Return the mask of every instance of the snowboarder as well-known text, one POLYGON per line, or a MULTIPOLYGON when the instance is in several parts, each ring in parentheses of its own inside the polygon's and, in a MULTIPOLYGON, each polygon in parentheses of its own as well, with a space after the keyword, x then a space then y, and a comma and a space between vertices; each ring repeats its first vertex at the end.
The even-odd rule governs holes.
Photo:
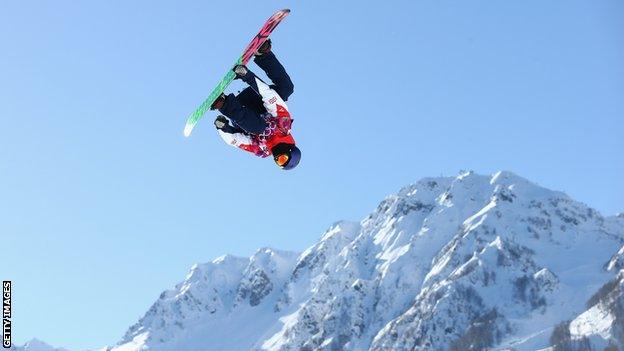
POLYGON ((282 65, 271 50, 271 42, 268 38, 260 47, 255 54, 254 61, 267 75, 273 83, 270 87, 259 78, 244 65, 238 65, 233 68, 237 78, 250 85, 237 95, 232 94, 226 95, 222 93, 211 106, 211 110, 218 110, 224 115, 219 115, 214 123, 220 135, 225 142, 261 157, 273 156, 275 162, 280 168, 287 170, 295 168, 300 161, 301 153, 297 147, 294 139, 290 133, 292 121, 288 108, 285 102, 293 92, 294 88, 292 81, 282 65))

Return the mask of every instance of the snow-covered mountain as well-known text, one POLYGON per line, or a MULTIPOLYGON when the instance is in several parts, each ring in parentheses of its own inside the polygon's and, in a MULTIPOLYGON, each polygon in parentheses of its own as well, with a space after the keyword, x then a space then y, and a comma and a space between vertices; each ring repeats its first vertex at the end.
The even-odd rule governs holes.
POLYGON ((294 350, 486 350, 588 349, 582 347, 622 347, 621 309, 624 260, 624 220, 622 216, 607 217, 559 192, 548 190, 506 171, 487 176, 467 172, 455 177, 426 178, 383 200, 374 212, 358 223, 340 222, 333 224, 317 243, 300 254, 265 248, 259 250, 250 258, 223 256, 209 263, 194 266, 183 282, 164 292, 148 311, 111 350, 118 351, 152 350, 294 350))
MULTIPOLYGON (((557 325, 551 336, 550 342, 553 346, 549 350, 608 350, 624 350, 624 270, 620 269, 617 277, 603 285, 587 302, 587 309, 571 320, 564 321, 557 325)), ((616 256, 609 262, 607 269, 621 268, 621 261, 624 257, 624 250, 620 250, 616 256)))
POLYGON ((34 338, 27 342, 22 346, 11 346, 9 350, 18 351, 67 351, 66 349, 60 348, 56 348, 40 340, 34 338))

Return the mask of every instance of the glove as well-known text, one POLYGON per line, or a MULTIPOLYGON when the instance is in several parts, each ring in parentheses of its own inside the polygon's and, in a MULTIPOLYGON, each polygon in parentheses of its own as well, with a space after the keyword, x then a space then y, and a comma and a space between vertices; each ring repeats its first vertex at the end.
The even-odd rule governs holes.
POLYGON ((248 71, 249 71, 247 67, 244 65, 236 65, 233 69, 234 73, 236 74, 236 78, 240 78, 239 79, 247 75, 248 71))
POLYGON ((224 129, 227 126, 229 126, 229 122, 227 118, 225 116, 221 115, 220 115, 215 119, 214 123, 215 127, 220 130, 224 129))

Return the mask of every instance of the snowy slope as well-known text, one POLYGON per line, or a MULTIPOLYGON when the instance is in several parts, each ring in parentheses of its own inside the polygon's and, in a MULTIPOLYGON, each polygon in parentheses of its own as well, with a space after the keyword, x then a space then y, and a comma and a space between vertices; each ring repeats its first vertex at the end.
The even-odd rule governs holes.
POLYGON ((165 291, 140 321, 129 329, 116 351, 129 350, 139 350, 144 344, 159 350, 205 350, 207 345, 216 350, 248 350, 252 342, 262 336, 262 326, 275 323, 273 307, 297 257, 296 253, 274 250, 265 248, 259 250, 250 258, 242 258, 231 256, 223 256, 207 264, 193 266, 186 279, 171 290, 165 291))
POLYGON ((562 193, 545 189, 511 173, 499 172, 491 176, 463 173, 456 177, 427 178, 405 188, 381 202, 375 211, 359 223, 338 222, 331 226, 316 244, 299 254, 263 248, 250 258, 225 256, 206 264, 194 266, 183 282, 164 292, 145 315, 112 350, 118 351, 155 350, 465 350, 498 349, 534 350, 548 347, 555 327, 566 321, 580 319, 574 332, 605 336, 610 317, 596 310, 590 312, 586 304, 599 288, 615 277, 624 264, 624 220, 623 216, 604 218, 594 210, 562 193))
MULTIPOLYGON (((571 320, 565 321, 557 325, 551 336, 552 350, 624 350, 624 270, 620 270, 617 277, 603 285, 586 303, 587 309, 571 320)), ((608 269, 616 268, 610 264, 608 269)), ((621 251, 618 256, 622 257, 621 251)))

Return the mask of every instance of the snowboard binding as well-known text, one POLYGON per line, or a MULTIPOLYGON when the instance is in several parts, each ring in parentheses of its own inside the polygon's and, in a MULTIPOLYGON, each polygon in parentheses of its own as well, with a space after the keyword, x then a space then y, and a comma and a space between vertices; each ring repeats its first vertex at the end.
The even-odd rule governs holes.
POLYGON ((271 39, 269 38, 267 38, 254 54, 256 57, 260 57, 270 52, 272 47, 271 39))
POLYGON ((217 110, 223 107, 224 103, 225 105, 226 95, 223 93, 221 93, 215 100, 210 107, 210 110, 217 110))

